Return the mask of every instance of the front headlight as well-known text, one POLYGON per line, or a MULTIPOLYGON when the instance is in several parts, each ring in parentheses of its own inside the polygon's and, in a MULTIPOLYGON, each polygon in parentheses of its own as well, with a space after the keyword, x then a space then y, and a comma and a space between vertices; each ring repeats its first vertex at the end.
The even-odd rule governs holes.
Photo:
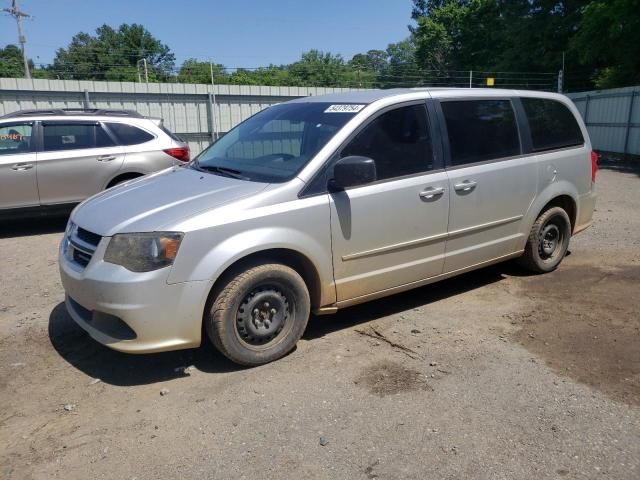
POLYGON ((134 272, 146 272, 172 265, 184 234, 179 232, 154 232, 152 233, 137 233, 117 234, 112 237, 105 252, 104 261, 122 266, 127 269, 134 272))
POLYGON ((75 228, 75 224, 69 219, 65 229, 65 237, 68 238, 70 237, 73 232, 74 228, 75 228))

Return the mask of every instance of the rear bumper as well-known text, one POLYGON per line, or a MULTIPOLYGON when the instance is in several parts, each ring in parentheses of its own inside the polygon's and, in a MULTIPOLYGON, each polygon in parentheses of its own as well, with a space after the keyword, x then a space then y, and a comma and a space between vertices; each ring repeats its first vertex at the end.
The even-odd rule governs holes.
POLYGON ((201 341, 201 328, 204 308, 210 286, 210 282, 188 282, 167 284, 168 268, 146 273, 135 273, 93 257, 85 269, 80 269, 63 255, 61 250, 59 264, 62 283, 66 294, 65 304, 71 318, 95 340, 115 350, 130 353, 158 352, 199 346, 201 341))
POLYGON ((595 204, 597 199, 597 195, 595 191, 595 187, 592 187, 592 190, 588 193, 579 197, 578 216, 574 228, 573 235, 580 233, 590 226, 593 222, 593 215, 595 208, 595 204))

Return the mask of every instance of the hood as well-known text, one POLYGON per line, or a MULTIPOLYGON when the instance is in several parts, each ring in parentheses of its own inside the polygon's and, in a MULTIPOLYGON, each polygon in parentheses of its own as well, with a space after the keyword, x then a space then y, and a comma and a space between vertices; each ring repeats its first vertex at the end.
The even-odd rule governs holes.
POLYGON ((269 185, 225 177, 184 167, 176 167, 114 187, 90 198, 78 206, 72 215, 72 220, 81 227, 102 236, 110 236, 116 233, 156 231, 203 211, 215 208, 255 194, 265 189, 269 185))

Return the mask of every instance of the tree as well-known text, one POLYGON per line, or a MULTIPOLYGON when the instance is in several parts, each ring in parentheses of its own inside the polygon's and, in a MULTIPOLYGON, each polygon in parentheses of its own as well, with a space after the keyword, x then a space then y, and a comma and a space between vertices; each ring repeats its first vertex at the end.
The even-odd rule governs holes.
POLYGON ((15 45, 9 44, 4 48, 0 50, 0 77, 17 78, 24 76, 24 68, 21 49, 15 45))
MULTIPOLYGON (((538 88, 550 88, 549 75, 561 69, 563 52, 567 50, 571 38, 577 30, 585 5, 595 2, 588 0, 463 0, 421 1, 415 0, 412 14, 417 24, 412 30, 412 39, 416 46, 416 62, 422 70, 448 71, 453 72, 447 82, 457 84, 455 78, 470 70, 514 72, 533 72, 528 78, 525 74, 516 73, 505 79, 505 83, 522 82, 538 88), (548 76, 540 76, 534 72, 544 73, 548 76)), ((573 69, 577 67, 576 62, 568 62, 568 68, 573 69)))
POLYGON ((386 50, 387 60, 386 64, 382 71, 378 76, 378 82, 380 87, 387 88, 415 85, 421 85, 421 81, 415 60, 416 56, 416 46, 412 37, 396 43, 389 44, 386 50))
POLYGON ((374 71, 378 75, 382 72, 386 65, 388 56, 386 51, 382 50, 368 50, 366 55, 370 69, 374 71))
POLYGON ((309 86, 332 87, 341 86, 341 79, 343 79, 346 71, 346 65, 342 56, 316 50, 312 50, 303 53, 300 60, 290 65, 288 69, 294 85, 309 86))
POLYGON ((585 8, 576 33, 571 42, 571 51, 580 58, 583 64, 592 65, 595 71, 593 78, 595 85, 600 88, 606 88, 629 85, 640 84, 640 0, 612 0, 608 1, 598 0, 590 2, 585 8))
POLYGON ((422 69, 438 73, 446 71, 450 64, 453 47, 453 42, 450 34, 444 25, 428 17, 424 17, 418 20, 418 26, 414 33, 416 44, 416 60, 422 69))
POLYGON ((74 36, 68 47, 58 49, 50 70, 61 78, 76 78, 83 79, 136 81, 139 74, 143 75, 142 60, 146 59, 148 72, 150 81, 166 81, 173 73, 175 57, 168 46, 164 45, 140 24, 123 24, 116 30, 106 24, 98 28, 95 36, 82 32, 74 36))
POLYGON ((178 75, 178 81, 182 83, 199 83, 204 84, 211 83, 212 79, 211 75, 213 70, 213 80, 215 84, 227 83, 229 77, 225 70, 224 64, 212 64, 209 62, 202 62, 190 57, 182 63, 178 75))

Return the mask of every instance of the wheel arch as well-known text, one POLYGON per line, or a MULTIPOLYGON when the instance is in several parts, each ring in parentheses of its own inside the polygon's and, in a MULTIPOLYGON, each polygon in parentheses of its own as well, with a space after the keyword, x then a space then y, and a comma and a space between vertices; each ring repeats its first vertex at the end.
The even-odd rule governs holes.
POLYGON ((579 213, 578 192, 576 188, 572 183, 565 181, 559 181, 548 184, 546 188, 539 193, 533 201, 527 213, 525 222, 523 222, 523 228, 522 232, 527 237, 533 224, 543 211, 554 206, 559 206, 565 209, 570 218, 573 233, 579 213))
POLYGON ((120 172, 108 182, 104 189, 110 188, 124 181, 135 179, 145 175, 145 173, 133 171, 128 172, 120 172))
POLYGON ((319 307, 321 302, 322 294, 322 282, 318 270, 312 261, 304 254, 294 249, 283 247, 269 248, 252 252, 235 260, 222 271, 214 281, 209 294, 208 305, 214 300, 218 293, 228 281, 240 272, 258 264, 271 263, 279 263, 290 267, 300 275, 308 288, 310 299, 312 309, 319 307))
POLYGON ((538 218, 541 214, 549 209, 557 206, 563 208, 569 217, 571 224, 571 233, 573 234, 576 225, 577 213, 577 202, 570 195, 566 194, 562 194, 555 197, 548 201, 537 214, 536 218, 538 218))

